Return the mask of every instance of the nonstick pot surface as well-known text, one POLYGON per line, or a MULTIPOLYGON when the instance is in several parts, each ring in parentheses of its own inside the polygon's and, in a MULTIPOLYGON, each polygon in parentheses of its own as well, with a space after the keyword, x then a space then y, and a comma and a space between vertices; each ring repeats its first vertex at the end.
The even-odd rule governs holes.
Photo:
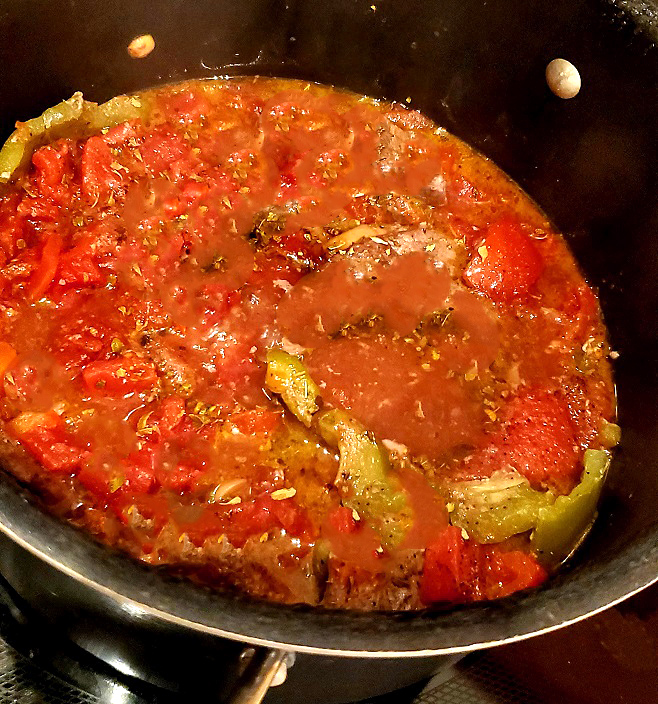
MULTIPOLYGON (((166 81, 225 74, 279 75, 331 83, 363 93, 406 101, 491 157, 532 195, 569 239, 590 281, 599 288, 613 346, 620 354, 616 369, 623 440, 593 534, 574 560, 543 589, 496 603, 412 614, 361 614, 276 605, 204 590, 168 577, 111 552, 42 512, 5 476, 0 485, 0 522, 7 534, 41 561, 51 594, 148 624, 158 622, 258 643, 282 643, 300 650, 377 655, 413 655, 469 649, 530 635, 577 620, 633 593, 658 578, 658 532, 655 505, 658 494, 658 236, 658 207, 655 184, 657 27, 649 6, 638 3, 611 4, 597 0, 528 3, 521 0, 409 0, 403 3, 396 0, 263 0, 207 1, 161 0, 157 3, 11 0, 0 8, 1 132, 9 135, 13 121, 30 117, 80 89, 92 101, 166 81), (580 71, 584 86, 577 98, 564 102, 548 92, 543 75, 546 64, 557 55, 571 60, 580 71), (148 31, 156 38, 156 50, 142 62, 130 59, 124 48, 133 37, 148 31)), ((29 590, 33 560, 12 555, 0 567, 29 590)))

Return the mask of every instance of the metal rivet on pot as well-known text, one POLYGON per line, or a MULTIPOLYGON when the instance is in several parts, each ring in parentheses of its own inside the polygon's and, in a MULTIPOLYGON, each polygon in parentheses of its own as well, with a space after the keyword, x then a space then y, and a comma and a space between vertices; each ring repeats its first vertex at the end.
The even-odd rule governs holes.
POLYGON ((295 652, 289 652, 279 666, 279 667, 274 675, 270 684, 271 687, 279 686, 286 681, 288 669, 295 663, 295 652))
POLYGON ((558 58, 551 61, 548 65, 545 72, 547 84, 552 92, 557 96, 564 99, 574 98, 580 90, 581 86, 581 80, 580 75, 576 67, 570 62, 564 59, 558 58))

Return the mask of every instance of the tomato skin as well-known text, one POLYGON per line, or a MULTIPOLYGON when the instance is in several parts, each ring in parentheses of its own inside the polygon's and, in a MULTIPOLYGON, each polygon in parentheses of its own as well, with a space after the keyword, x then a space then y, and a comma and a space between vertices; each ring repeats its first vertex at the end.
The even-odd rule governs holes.
POLYGON ((41 259, 30 279, 28 288, 30 300, 34 301, 40 299, 47 291, 54 280, 59 260, 60 253, 62 246, 62 237, 57 233, 51 233, 45 243, 42 250, 41 259))
POLYGON ((542 257, 529 236, 525 234, 518 221, 511 218, 504 218, 489 226, 483 245, 486 249, 486 258, 479 250, 472 258, 463 275, 464 281, 470 286, 488 295, 491 300, 498 302, 510 302, 513 298, 524 295, 538 279, 543 269, 542 257))
POLYGON ((420 588, 421 601, 425 604, 441 602, 469 602, 495 599, 507 596, 517 591, 539 586, 547 579, 547 573, 533 555, 519 550, 506 550, 498 545, 481 545, 463 539, 460 528, 450 525, 440 537, 426 550, 424 567, 420 588))
POLYGON ((154 366, 140 357, 127 356, 114 359, 89 363, 82 371, 82 375, 85 386, 91 391, 108 395, 123 395, 133 392, 139 392, 149 390, 157 383, 158 379, 154 366))

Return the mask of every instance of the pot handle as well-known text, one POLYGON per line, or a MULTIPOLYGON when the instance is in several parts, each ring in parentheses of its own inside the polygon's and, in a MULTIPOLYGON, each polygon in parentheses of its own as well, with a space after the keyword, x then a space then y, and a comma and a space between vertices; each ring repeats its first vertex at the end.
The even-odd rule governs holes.
POLYGON ((287 667, 291 666, 294 660, 294 654, 282 650, 263 648, 247 648, 243 653, 243 657, 248 658, 249 662, 244 671, 236 683, 226 704, 261 704, 270 687, 282 683, 285 679, 285 674, 287 667), (278 681, 274 681, 277 675, 278 681))

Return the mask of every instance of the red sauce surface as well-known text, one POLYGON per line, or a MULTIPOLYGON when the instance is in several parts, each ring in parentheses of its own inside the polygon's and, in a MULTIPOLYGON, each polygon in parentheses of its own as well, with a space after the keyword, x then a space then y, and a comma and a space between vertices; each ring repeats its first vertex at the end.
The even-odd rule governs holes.
POLYGON ((599 447, 599 427, 615 410, 607 345, 596 298, 581 276, 564 242, 528 198, 493 165, 416 112, 327 88, 283 80, 247 79, 182 84, 145 92, 143 116, 91 136, 71 135, 35 150, 28 171, 6 189, 0 200, 0 404, 6 465, 38 491, 51 509, 109 544, 154 564, 166 564, 210 585, 234 587, 271 600, 360 609, 414 609, 438 601, 493 599, 541 583, 546 576, 524 536, 483 546, 451 524, 445 497, 450 484, 512 470, 537 490, 567 495, 580 479, 584 449, 599 447), (299 422, 265 386, 266 351, 277 346, 299 356, 320 388, 323 408, 348 410, 390 453, 390 476, 405 498, 400 540, 385 547, 377 525, 349 508, 349 491, 338 478, 338 452, 299 422), (363 226, 371 228, 349 246, 337 247, 337 237, 363 226))

